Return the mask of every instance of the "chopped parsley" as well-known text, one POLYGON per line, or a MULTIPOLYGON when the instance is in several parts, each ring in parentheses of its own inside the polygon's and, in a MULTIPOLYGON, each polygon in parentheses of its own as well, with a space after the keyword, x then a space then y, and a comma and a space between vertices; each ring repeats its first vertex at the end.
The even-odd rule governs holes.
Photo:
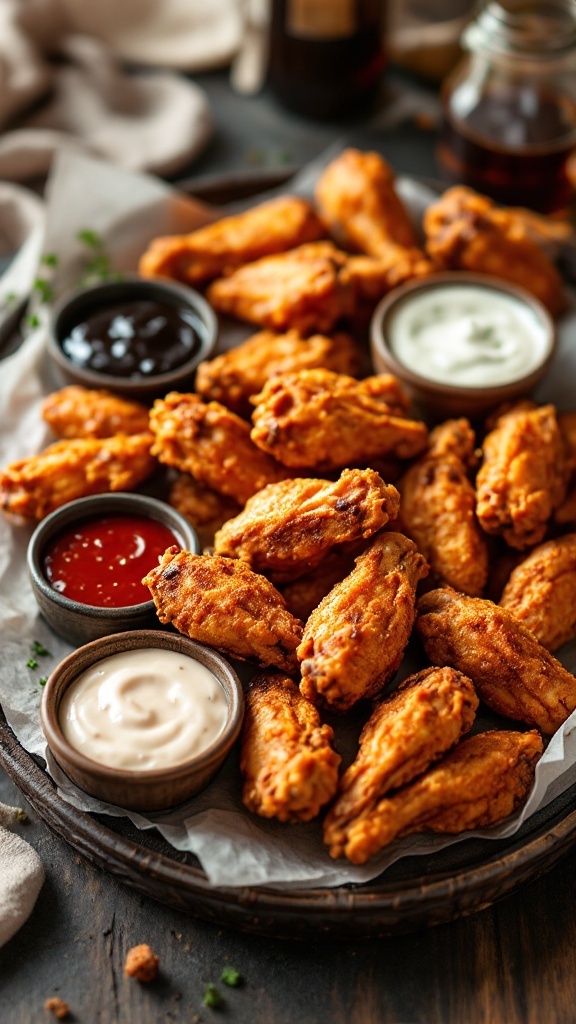
POLYGON ((39 317, 35 314, 30 314, 27 319, 28 325, 33 328, 39 327, 40 322, 39 317))
POLYGON ((218 989, 214 984, 210 983, 206 987, 203 1000, 205 1006, 215 1009, 221 1008, 224 1004, 224 998, 218 989))
POLYGON ((102 241, 99 235, 91 229, 82 229, 78 231, 77 236, 78 240, 82 242, 87 246, 91 248, 100 248, 102 245, 102 241))
POLYGON ((27 667, 32 670, 36 669, 38 667, 38 663, 34 658, 30 658, 27 662, 27 667))
POLYGON ((34 640, 32 644, 32 650, 33 654, 40 657, 47 656, 51 656, 51 652, 45 648, 43 644, 40 641, 34 640))
POLYGON ((52 301, 53 297, 53 291, 52 287, 47 280, 39 276, 35 281, 33 286, 34 290, 38 292, 41 302, 48 303, 52 301))
POLYGON ((240 972, 231 967, 226 967, 222 970, 221 977, 221 981, 229 987, 238 987, 241 983, 243 979, 240 972))
POLYGON ((41 262, 46 266, 55 267, 57 266, 59 261, 58 257, 56 253, 46 253, 42 258, 41 262))
POLYGON ((47 684, 48 678, 47 676, 42 676, 38 681, 40 687, 44 687, 47 684))

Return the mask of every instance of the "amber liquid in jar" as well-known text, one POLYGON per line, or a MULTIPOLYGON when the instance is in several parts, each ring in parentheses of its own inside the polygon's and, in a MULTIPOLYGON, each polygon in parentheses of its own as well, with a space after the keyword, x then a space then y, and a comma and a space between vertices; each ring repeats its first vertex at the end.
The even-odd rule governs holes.
POLYGON ((568 174, 568 161, 575 149, 576 105, 530 91, 525 93, 524 102, 517 92, 494 88, 479 100, 477 107, 462 120, 457 118, 453 111, 445 110, 443 127, 438 146, 438 158, 444 178, 453 183, 464 183, 503 204, 528 207, 546 213, 564 209, 573 198, 574 186, 568 174))

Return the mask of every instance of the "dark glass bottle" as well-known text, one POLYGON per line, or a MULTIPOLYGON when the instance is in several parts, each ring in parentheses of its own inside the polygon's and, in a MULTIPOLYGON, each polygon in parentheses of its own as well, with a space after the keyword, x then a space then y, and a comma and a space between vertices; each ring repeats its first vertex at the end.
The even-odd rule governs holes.
POLYGON ((443 91, 444 122, 438 146, 438 158, 441 171, 448 181, 465 183, 502 203, 527 206, 543 212, 559 211, 570 202, 574 189, 568 171, 568 161, 576 146, 576 3, 571 0, 488 0, 462 35, 462 44, 467 52, 445 84, 443 91))
POLYGON ((331 118, 351 114, 373 101, 385 63, 383 47, 382 0, 271 0, 269 46, 268 84, 283 104, 296 112, 317 118, 331 118))

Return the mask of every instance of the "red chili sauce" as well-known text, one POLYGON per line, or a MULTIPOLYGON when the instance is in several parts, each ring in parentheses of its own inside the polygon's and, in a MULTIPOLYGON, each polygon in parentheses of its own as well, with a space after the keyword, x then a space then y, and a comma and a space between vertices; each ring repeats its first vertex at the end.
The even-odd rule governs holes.
POLYGON ((141 516, 116 515, 95 519, 88 519, 61 531, 47 547, 43 559, 44 573, 52 588, 70 599, 89 605, 103 607, 121 607, 139 604, 150 599, 149 590, 140 582, 150 569, 155 566, 167 547, 181 543, 171 530, 158 521, 141 516))

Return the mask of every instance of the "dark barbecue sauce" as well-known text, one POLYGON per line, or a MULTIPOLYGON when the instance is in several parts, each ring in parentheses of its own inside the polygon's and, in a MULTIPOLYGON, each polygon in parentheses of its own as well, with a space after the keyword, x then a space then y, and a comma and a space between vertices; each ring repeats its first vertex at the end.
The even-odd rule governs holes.
POLYGON ((193 312, 150 300, 133 300, 114 304, 94 312, 72 328, 61 344, 64 353, 75 365, 112 375, 129 378, 144 378, 169 372, 185 364, 199 349, 201 324, 193 312))

